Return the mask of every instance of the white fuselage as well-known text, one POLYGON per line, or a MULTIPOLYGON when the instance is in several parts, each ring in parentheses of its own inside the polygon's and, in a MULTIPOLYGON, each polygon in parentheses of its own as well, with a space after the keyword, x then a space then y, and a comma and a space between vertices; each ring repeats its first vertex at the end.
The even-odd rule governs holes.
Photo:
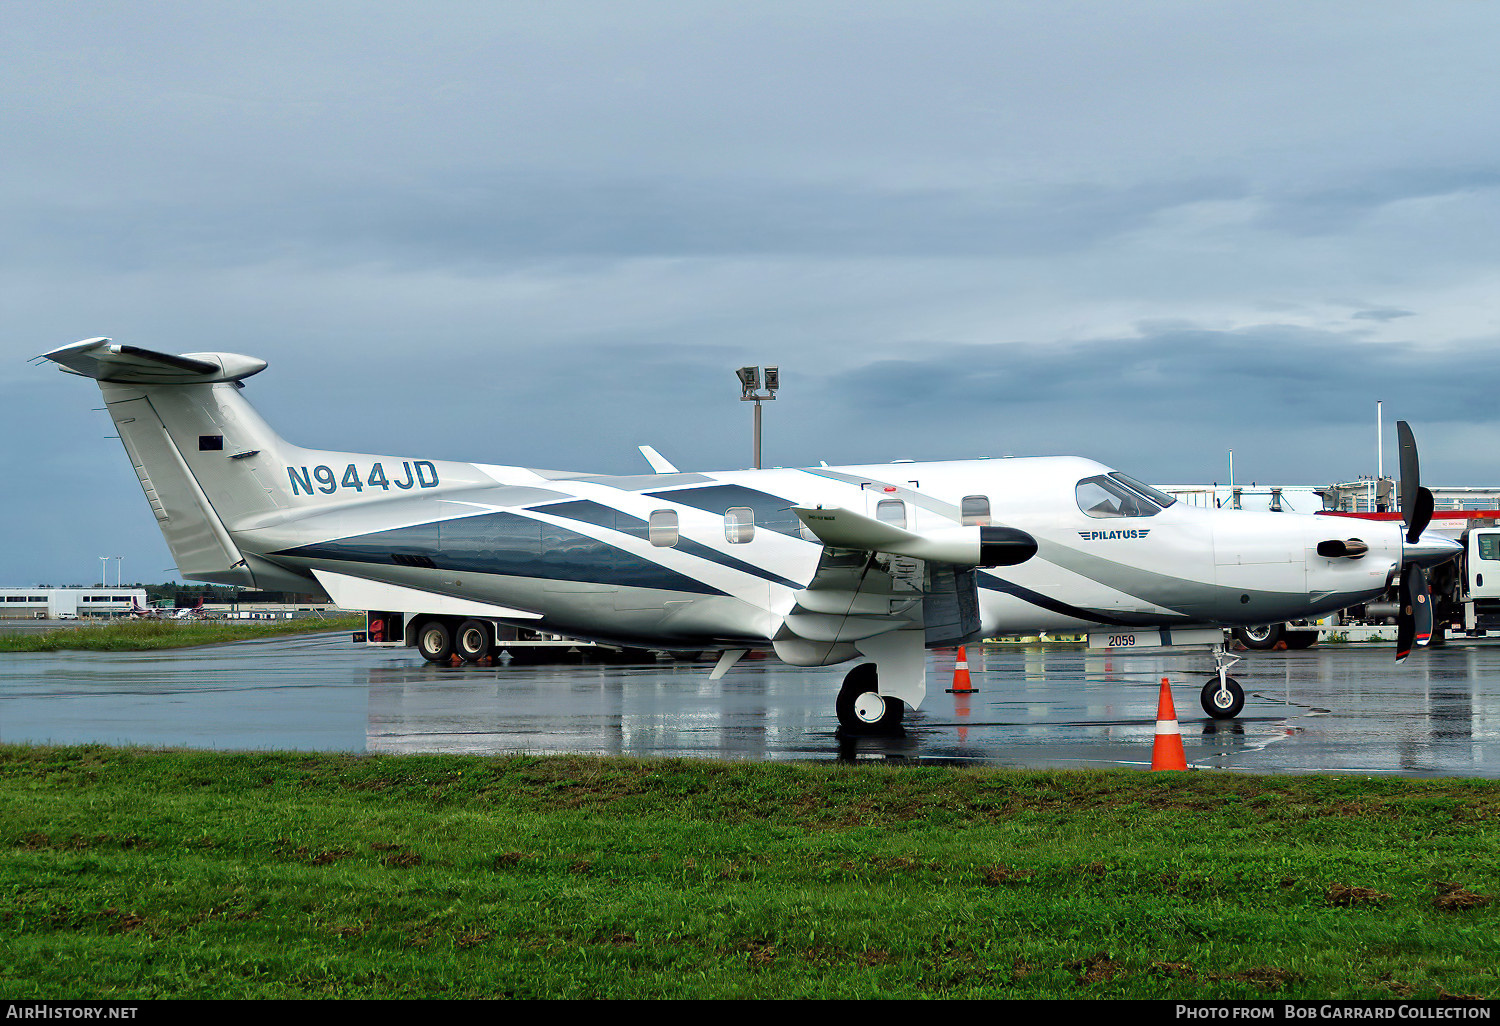
MULTIPOLYGON (((516 467, 430 463, 426 493, 314 491, 263 529, 229 529, 239 547, 291 568, 339 573, 541 613, 541 629, 657 645, 767 641, 816 571, 823 546, 799 527, 790 506, 849 508, 920 532, 959 525, 982 496, 990 513, 981 522, 1021 529, 1037 539, 1038 553, 1021 565, 978 571, 982 628, 985 635, 1085 629, 1105 625, 1257 624, 1317 615, 1351 605, 1381 592, 1402 556, 1400 526, 1306 515, 1193 508, 1179 502, 1143 515, 1092 516, 1079 506, 1078 482, 1110 472, 1102 464, 1073 456, 622 477, 566 476, 516 467), (1358 559, 1318 557, 1319 541, 1358 535, 1370 549, 1358 559), (677 544, 653 544, 649 531, 631 530, 665 511, 676 515, 677 544), (384 552, 409 542, 414 559, 394 561, 384 552), (742 513, 726 528, 728 509, 752 510, 750 526, 742 513), (434 566, 418 565, 425 543, 434 566), (537 547, 529 539, 532 524, 539 526, 537 547), (644 563, 665 573, 641 574, 644 563), (509 536, 525 533, 521 548, 509 536)), ((347 465, 308 468, 308 480, 361 480, 392 476, 410 461, 351 456, 347 465)))

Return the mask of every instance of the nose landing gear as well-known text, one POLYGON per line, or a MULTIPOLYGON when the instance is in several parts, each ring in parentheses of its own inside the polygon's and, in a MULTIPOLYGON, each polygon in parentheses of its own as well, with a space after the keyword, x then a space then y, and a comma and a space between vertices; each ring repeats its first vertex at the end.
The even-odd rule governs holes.
POLYGON ((1214 719, 1232 719, 1242 710, 1245 700, 1245 694, 1239 683, 1227 673, 1228 668, 1240 661, 1239 657, 1230 655, 1222 643, 1212 648, 1216 671, 1203 687, 1200 697, 1200 703, 1205 712, 1214 719))

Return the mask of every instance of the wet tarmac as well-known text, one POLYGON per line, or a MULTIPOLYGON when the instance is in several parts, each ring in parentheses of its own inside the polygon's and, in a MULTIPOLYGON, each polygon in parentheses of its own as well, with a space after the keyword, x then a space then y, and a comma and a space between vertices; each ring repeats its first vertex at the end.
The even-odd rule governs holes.
POLYGON ((1147 767, 1151 758, 1160 679, 1169 676, 1190 766, 1252 772, 1313 772, 1500 777, 1500 644, 1459 641, 1396 665, 1389 646, 1328 645, 1302 652, 1247 653, 1233 671, 1248 695, 1244 711, 1234 721, 1213 721, 1198 706, 1211 663, 1203 652, 1111 655, 1066 647, 970 647, 967 654, 977 695, 950 695, 954 652, 930 653, 929 696, 920 712, 908 713, 904 737, 846 739, 838 736, 832 705, 845 668, 796 670, 771 659, 745 659, 718 683, 707 679, 711 663, 436 668, 406 650, 365 650, 340 633, 152 653, 0 654, 0 742, 133 744, 221 749, 280 749, 365 752, 586 753, 761 760, 873 760, 1023 767, 1147 767))

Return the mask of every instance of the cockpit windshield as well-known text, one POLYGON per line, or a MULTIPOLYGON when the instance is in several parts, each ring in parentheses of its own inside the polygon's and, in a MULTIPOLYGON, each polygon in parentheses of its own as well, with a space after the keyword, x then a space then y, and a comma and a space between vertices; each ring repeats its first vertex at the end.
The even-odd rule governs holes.
POLYGON ((1175 498, 1117 471, 1080 480, 1076 487, 1076 497, 1080 509, 1089 516, 1097 518, 1135 517, 1150 517, 1175 502, 1175 498))
POLYGON ((1177 501, 1175 497, 1118 471, 1113 471, 1109 476, 1149 499, 1160 508, 1165 509, 1177 501))

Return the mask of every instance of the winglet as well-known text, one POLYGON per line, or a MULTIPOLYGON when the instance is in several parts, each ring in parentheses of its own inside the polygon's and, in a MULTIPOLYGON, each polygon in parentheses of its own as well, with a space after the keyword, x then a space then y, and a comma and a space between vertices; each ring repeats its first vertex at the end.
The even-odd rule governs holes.
POLYGON ((654 472, 658 474, 674 474, 680 472, 677 467, 663 457, 659 452, 649 445, 639 445, 639 450, 651 466, 654 472))

